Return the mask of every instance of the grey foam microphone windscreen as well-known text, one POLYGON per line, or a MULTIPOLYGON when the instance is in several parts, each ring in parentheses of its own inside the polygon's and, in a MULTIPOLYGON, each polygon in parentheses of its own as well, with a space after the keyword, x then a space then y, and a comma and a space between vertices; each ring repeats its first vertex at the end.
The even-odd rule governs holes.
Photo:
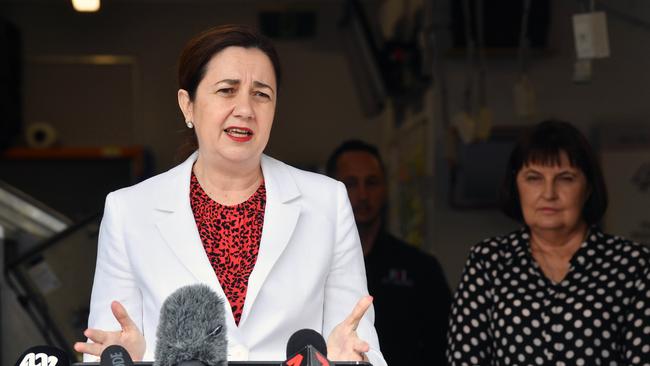
POLYGON ((174 366, 187 361, 198 361, 208 366, 227 366, 227 341, 224 316, 224 300, 206 285, 198 284, 179 288, 166 299, 162 306, 157 333, 157 342, 155 352, 155 366, 174 366))

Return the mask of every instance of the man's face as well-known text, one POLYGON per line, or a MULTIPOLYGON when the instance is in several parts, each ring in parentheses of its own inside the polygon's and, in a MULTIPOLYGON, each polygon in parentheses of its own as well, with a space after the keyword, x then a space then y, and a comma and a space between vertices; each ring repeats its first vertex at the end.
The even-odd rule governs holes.
POLYGON ((357 225, 369 225, 381 219, 382 211, 386 203, 387 190, 384 173, 379 162, 372 154, 362 151, 350 151, 342 154, 337 160, 336 178, 345 184, 352 206, 357 225))

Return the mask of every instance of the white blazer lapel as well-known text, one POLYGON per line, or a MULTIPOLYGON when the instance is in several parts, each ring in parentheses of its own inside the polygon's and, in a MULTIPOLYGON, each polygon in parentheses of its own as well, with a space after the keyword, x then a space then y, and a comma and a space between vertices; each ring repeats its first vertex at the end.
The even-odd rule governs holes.
POLYGON ((248 282, 248 286, 240 326, 244 323, 266 278, 288 243, 296 226, 300 213, 300 206, 292 201, 301 194, 285 164, 266 156, 262 155, 262 166, 267 197, 261 241, 257 260, 248 282))
POLYGON ((196 225, 190 202, 190 184, 191 170, 198 153, 194 154, 174 170, 174 174, 168 176, 168 180, 161 187, 158 193, 158 199, 157 210, 166 213, 155 223, 166 243, 174 253, 177 260, 181 262, 192 274, 196 280, 209 286, 227 302, 225 294, 211 265, 205 253, 196 225))

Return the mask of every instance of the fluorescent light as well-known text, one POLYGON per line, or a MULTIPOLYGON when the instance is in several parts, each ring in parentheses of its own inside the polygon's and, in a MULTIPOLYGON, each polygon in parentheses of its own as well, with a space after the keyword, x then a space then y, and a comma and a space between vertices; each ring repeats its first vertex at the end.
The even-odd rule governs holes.
POLYGON ((99 10, 100 6, 100 0, 72 0, 72 4, 75 10, 79 12, 95 12, 99 10))

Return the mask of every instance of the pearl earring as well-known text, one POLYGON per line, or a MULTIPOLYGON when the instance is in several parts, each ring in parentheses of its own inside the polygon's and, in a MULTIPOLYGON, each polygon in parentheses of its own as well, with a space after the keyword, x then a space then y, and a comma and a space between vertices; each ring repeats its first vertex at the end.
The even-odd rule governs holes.
POLYGON ((194 126, 192 122, 193 121, 188 121, 190 120, 186 121, 186 124, 187 128, 192 129, 194 126))

